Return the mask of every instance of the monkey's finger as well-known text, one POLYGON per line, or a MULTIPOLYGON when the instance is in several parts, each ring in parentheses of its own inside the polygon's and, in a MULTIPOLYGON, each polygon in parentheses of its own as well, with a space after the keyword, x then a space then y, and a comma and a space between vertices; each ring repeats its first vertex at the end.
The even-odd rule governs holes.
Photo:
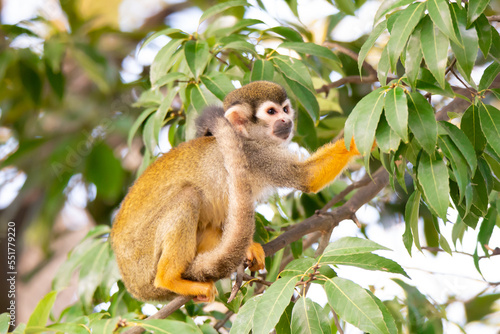
POLYGON ((259 243, 253 243, 248 250, 247 253, 248 266, 251 271, 257 271, 265 268, 265 253, 262 247, 259 243))

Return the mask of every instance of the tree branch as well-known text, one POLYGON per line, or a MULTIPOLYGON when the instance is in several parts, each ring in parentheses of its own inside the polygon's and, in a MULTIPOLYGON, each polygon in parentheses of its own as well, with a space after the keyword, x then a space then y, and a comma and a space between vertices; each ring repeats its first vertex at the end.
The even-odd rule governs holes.
MULTIPOLYGON (((192 299, 192 297, 186 296, 178 296, 171 301, 166 305, 161 308, 158 312, 146 318, 146 320, 157 319, 164 319, 166 318, 181 307, 190 300, 192 299)), ((124 334, 139 334, 144 332, 144 329, 138 325, 131 328, 124 332, 124 334)))
POLYGON ((382 167, 374 173, 372 182, 364 187, 363 190, 358 192, 354 195, 343 205, 333 210, 326 215, 319 212, 319 213, 306 219, 289 230, 263 246, 266 256, 269 256, 293 242, 300 239, 303 236, 312 232, 321 231, 326 231, 333 227, 337 226, 340 222, 346 219, 350 219, 355 212, 362 206, 378 194, 389 182, 389 176, 387 171, 382 167))

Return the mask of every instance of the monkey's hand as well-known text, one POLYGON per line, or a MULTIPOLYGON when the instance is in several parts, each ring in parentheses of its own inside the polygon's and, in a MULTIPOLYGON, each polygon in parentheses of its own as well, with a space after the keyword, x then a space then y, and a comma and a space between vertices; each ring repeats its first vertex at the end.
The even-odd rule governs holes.
POLYGON ((261 245, 258 243, 253 242, 252 244, 247 251, 245 263, 251 271, 257 271, 265 268, 265 254, 263 249, 261 245))

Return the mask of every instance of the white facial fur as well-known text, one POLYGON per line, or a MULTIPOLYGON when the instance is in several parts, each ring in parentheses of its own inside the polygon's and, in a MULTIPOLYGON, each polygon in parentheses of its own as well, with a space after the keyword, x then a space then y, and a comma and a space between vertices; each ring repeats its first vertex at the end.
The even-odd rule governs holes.
POLYGON ((281 143, 288 144, 291 140, 293 136, 293 130, 290 133, 286 139, 280 138, 273 134, 273 126, 276 121, 290 121, 293 127, 294 110, 292 109, 290 101, 287 99, 280 105, 276 103, 271 101, 267 101, 263 103, 257 108, 256 117, 267 124, 266 131, 266 135, 271 138, 281 143), (286 107, 287 112, 284 111, 286 107))

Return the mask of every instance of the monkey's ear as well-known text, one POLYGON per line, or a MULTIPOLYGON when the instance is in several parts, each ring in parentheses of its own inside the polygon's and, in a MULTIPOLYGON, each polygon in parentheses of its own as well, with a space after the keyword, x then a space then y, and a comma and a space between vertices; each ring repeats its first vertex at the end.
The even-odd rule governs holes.
POLYGON ((225 112, 225 116, 237 131, 243 135, 249 138, 248 130, 247 132, 246 126, 250 119, 251 115, 251 111, 249 106, 238 104, 231 107, 225 112))

